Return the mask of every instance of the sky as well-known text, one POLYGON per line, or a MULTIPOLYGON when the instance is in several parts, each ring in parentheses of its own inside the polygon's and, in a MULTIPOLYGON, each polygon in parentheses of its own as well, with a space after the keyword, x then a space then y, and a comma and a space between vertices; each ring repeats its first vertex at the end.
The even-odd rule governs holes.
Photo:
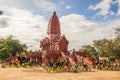
POLYGON ((64 34, 69 42, 69 50, 74 49, 72 48, 78 49, 82 46, 90 44, 92 44, 94 40, 105 39, 103 38, 111 39, 115 37, 114 31, 113 27, 114 28, 120 27, 120 0, 0 0, 0 10, 3 11, 3 15, 0 15, 0 37, 6 37, 12 35, 13 38, 15 39, 19 39, 21 43, 23 43, 27 44, 28 48, 28 50, 39 50, 40 48, 40 41, 46 37, 47 35, 47 29, 49 20, 54 11, 56 11, 59 18, 60 23, 61 27, 61 31, 62 35, 64 34))

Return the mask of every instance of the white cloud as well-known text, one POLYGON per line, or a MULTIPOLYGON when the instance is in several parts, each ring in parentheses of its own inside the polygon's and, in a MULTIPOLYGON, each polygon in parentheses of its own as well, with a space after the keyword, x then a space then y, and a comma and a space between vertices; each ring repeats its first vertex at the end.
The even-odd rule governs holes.
POLYGON ((103 24, 97 23, 96 23, 92 21, 86 19, 85 16, 76 14, 69 14, 71 15, 62 16, 60 19, 61 23, 61 27, 62 33, 66 35, 67 39, 70 41, 69 46, 70 49, 74 48, 78 49, 82 46, 88 44, 92 44, 93 40, 104 39, 102 38, 107 38, 109 39, 114 37, 113 27, 116 26, 113 24, 117 24, 120 23, 120 20, 118 20, 111 22, 106 23, 102 25, 103 24))
POLYGON ((71 9, 72 7, 68 5, 64 7, 67 9, 71 9))
POLYGON ((101 0, 100 2, 95 5, 90 5, 88 9, 93 10, 98 10, 97 14, 95 15, 100 15, 104 16, 109 15, 114 15, 114 12, 110 10, 111 4, 114 3, 113 0, 101 0))
POLYGON ((6 8, 8 7, 17 8, 23 9, 30 10, 35 12, 37 9, 43 12, 40 13, 44 12, 42 13, 46 12, 50 12, 56 10, 56 6, 58 6, 53 2, 49 0, 0 0, 0 8, 5 12, 7 12, 6 8))
POLYGON ((76 48, 80 48, 80 46, 87 44, 92 42, 93 38, 91 41, 90 37, 91 39, 93 35, 92 36, 92 32, 94 32, 98 26, 97 23, 95 23, 86 19, 85 16, 81 15, 73 14, 69 14, 71 15, 63 16, 60 18, 61 24, 61 29, 63 34, 66 34, 67 37, 70 42, 69 47, 71 48, 69 49, 76 48))
POLYGON ((26 1, 23 2, 23 0, 0 0, 0 6, 3 7, 7 7, 5 6, 10 7, 20 7, 18 8, 22 7, 23 7, 23 6, 26 1))
POLYGON ((7 16, 0 16, 0 28, 4 28, 8 26, 8 23, 7 23, 9 19, 9 17, 7 16))
POLYGON ((82 32, 86 31, 90 31, 94 30, 97 26, 97 24, 86 19, 84 15, 70 14, 71 15, 64 16, 63 15, 60 19, 62 25, 65 26, 72 27, 71 28, 72 32, 76 32, 76 33, 80 31, 82 32), (68 25, 69 25, 70 26, 68 26, 68 25))
POLYGON ((37 6, 38 7, 41 9, 48 11, 52 11, 56 10, 56 5, 52 2, 49 0, 38 0, 40 1, 36 1, 35 3, 37 6))
POLYGON ((30 11, 25 10, 16 8, 11 8, 13 9, 9 8, 11 9, 7 11, 11 14, 9 15, 1 15, 0 18, 0 23, 4 23, 1 25, 0 26, 0 32, 1 36, 0 34, 1 37, 5 37, 11 35, 15 38, 20 40, 22 43, 26 43, 29 48, 30 49, 34 50, 38 50, 39 48, 39 41, 43 39, 43 37, 47 36, 46 35, 47 29, 47 22, 45 18, 43 16, 37 15, 32 14, 30 11), (7 27, 4 27, 5 26, 7 27))
POLYGON ((110 21, 108 26, 112 28, 115 28, 120 27, 120 19, 115 19, 114 21, 110 21))
POLYGON ((117 15, 119 15, 120 17, 120 0, 117 0, 118 8, 117 15))

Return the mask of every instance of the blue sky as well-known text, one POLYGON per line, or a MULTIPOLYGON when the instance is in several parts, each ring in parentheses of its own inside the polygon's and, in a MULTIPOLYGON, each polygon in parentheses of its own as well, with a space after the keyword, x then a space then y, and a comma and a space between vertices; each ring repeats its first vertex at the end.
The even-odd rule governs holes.
POLYGON ((32 49, 33 50, 38 50, 39 48, 39 43, 46 35, 47 37, 47 28, 49 19, 51 16, 54 10, 56 11, 60 21, 61 25, 61 30, 62 34, 65 34, 70 43, 69 45, 69 49, 75 48, 78 49, 83 45, 92 44, 93 40, 96 40, 106 38, 110 39, 115 37, 114 31, 113 28, 118 27, 119 27, 120 23, 120 0, 0 0, 0 10, 1 10, 5 13, 2 15, 0 15, 0 37, 5 37, 11 35, 14 37, 12 38, 19 39, 22 43, 26 43, 28 47, 28 50, 32 49))

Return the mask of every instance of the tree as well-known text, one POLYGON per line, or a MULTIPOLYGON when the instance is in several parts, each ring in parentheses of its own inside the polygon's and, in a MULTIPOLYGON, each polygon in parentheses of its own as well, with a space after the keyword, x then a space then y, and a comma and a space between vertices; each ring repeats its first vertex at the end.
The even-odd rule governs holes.
POLYGON ((120 59, 120 41, 118 37, 116 37, 113 41, 113 50, 112 51, 116 59, 120 59))
POLYGON ((11 55, 8 50, 7 48, 2 48, 0 51, 0 59, 2 59, 9 58, 11 55))
POLYGON ((96 49, 98 53, 98 56, 101 57, 108 57, 111 52, 110 49, 109 42, 110 44, 109 40, 105 39, 100 40, 93 41, 94 43, 93 44, 96 49))
POLYGON ((17 53, 19 53, 23 51, 26 51, 27 48, 25 44, 21 44, 19 40, 15 40, 9 37, 5 39, 4 42, 4 48, 5 46, 8 50, 13 56, 17 53))
POLYGON ((117 34, 116 38, 114 39, 113 40, 113 47, 114 45, 113 52, 116 59, 120 59, 120 27, 116 27, 118 28, 114 28, 115 32, 115 34, 117 34))
POLYGON ((120 59, 120 41, 118 37, 118 35, 116 38, 109 40, 105 39, 94 41, 94 45, 93 43, 94 46, 97 50, 100 57, 109 57, 112 58, 110 57, 114 58, 113 57, 117 59, 120 59))
POLYGON ((82 49, 86 51, 86 56, 90 58, 92 57, 96 59, 97 57, 97 52, 94 47, 93 47, 90 45, 85 45, 87 46, 82 46, 82 49))
POLYGON ((114 28, 115 32, 116 35, 117 33, 117 39, 118 37, 120 41, 120 27, 116 27, 118 28, 114 28))
POLYGON ((93 46, 89 45, 86 45, 81 48, 85 50, 86 50, 86 56, 89 57, 96 57, 94 58, 103 57, 108 57, 112 59, 116 58, 114 59, 120 59, 120 27, 113 29, 115 30, 115 34, 117 34, 117 36, 113 39, 105 39, 97 40, 93 41, 93 46))
POLYGON ((19 40, 12 39, 11 35, 10 37, 7 37, 7 38, 0 38, 0 50, 1 50, 2 57, 6 55, 7 56, 9 52, 9 54, 11 54, 12 56, 15 56, 16 55, 16 53, 21 53, 21 52, 27 51, 27 48, 25 44, 21 44, 19 40), (6 52, 4 52, 6 50, 6 52), (4 49, 6 49, 4 50, 4 49))

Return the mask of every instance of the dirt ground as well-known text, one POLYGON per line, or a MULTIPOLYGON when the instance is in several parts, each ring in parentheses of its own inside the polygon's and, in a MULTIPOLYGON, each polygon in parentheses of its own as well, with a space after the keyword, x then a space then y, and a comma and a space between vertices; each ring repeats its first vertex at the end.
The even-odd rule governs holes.
POLYGON ((48 73, 42 70, 42 68, 0 68, 0 80, 120 80, 120 71, 103 71, 93 70, 90 72, 73 73, 48 73))

